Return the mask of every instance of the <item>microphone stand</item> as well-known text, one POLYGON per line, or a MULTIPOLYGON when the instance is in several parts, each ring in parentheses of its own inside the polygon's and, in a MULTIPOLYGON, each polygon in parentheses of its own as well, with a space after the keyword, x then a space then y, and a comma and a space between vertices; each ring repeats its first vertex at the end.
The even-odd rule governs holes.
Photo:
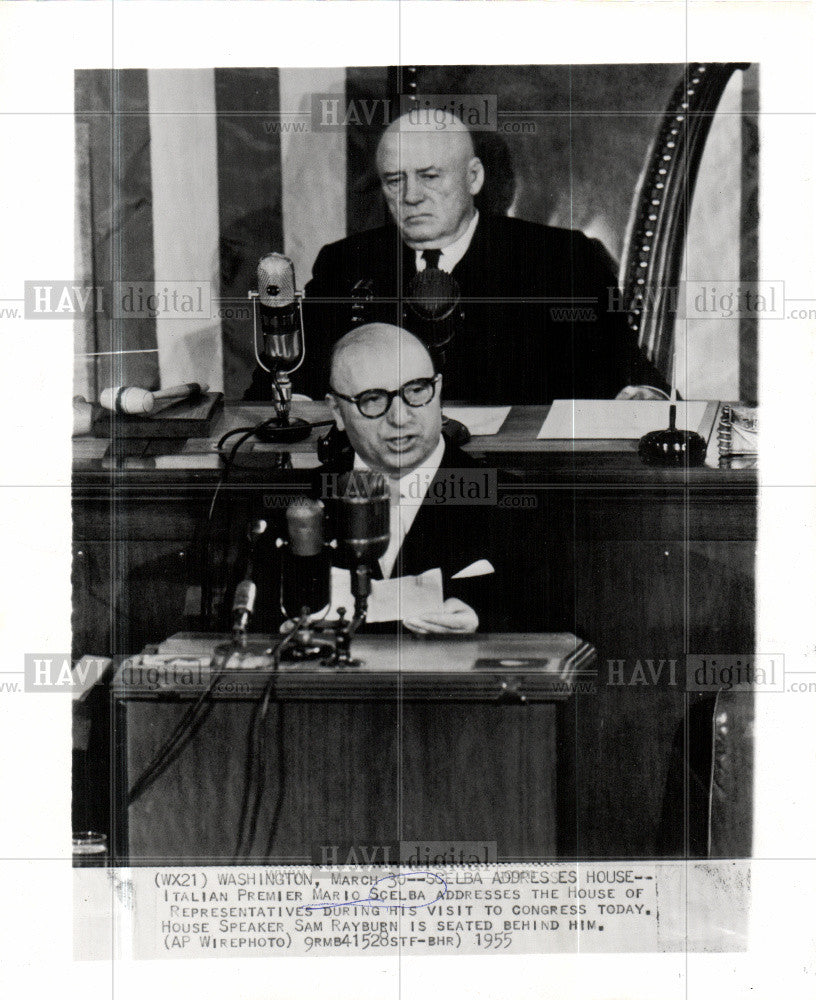
POLYGON ((351 640, 367 617, 368 598, 371 593, 371 566, 367 563, 361 562, 354 569, 351 575, 351 588, 355 601, 354 616, 350 622, 343 628, 346 621, 344 617, 345 609, 338 609, 338 623, 336 653, 338 664, 342 666, 359 666, 362 661, 352 659, 350 646, 351 640))
POLYGON ((289 647, 295 660, 306 660, 320 657, 320 665, 328 667, 353 667, 360 666, 362 661, 351 656, 351 642, 355 634, 366 618, 364 612, 361 616, 356 612, 352 619, 345 618, 346 608, 339 607, 336 619, 327 621, 323 620, 310 623, 301 629, 298 643, 289 647))
MULTIPOLYGON (((256 586, 254 580, 254 567, 256 556, 256 546, 259 538, 266 531, 267 523, 260 518, 252 523, 247 533, 248 550, 247 555, 247 563, 243 579, 236 586, 233 601, 231 638, 217 646, 213 655, 223 657, 225 666, 232 657, 236 658, 235 666, 241 668, 246 657, 279 657, 279 652, 283 647, 283 639, 276 645, 272 642, 248 642, 249 625, 253 615, 256 597, 256 586)), ((291 634, 283 638, 293 642, 295 636, 291 634)), ((302 621, 295 628, 295 633, 302 625, 302 621)))
POLYGON ((355 602, 354 617, 353 621, 357 622, 357 628, 366 619, 368 600, 371 593, 371 568, 368 563, 362 562, 355 567, 351 577, 351 587, 355 602))
MULTIPOLYGON (((362 661, 351 656, 351 640, 366 619, 368 601, 371 591, 371 567, 366 563, 358 563, 351 573, 352 593, 355 599, 354 616, 350 619, 346 617, 346 608, 338 607, 336 619, 315 621, 300 629, 299 643, 288 646, 296 659, 303 660, 320 656, 322 666, 356 667, 361 665, 362 661)), ((301 621, 305 621, 310 612, 308 608, 302 608, 301 621)))

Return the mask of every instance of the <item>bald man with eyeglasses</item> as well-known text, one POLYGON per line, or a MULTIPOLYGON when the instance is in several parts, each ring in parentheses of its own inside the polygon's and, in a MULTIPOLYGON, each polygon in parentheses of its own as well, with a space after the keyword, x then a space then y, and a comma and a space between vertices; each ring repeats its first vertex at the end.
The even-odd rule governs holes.
POLYGON ((402 619, 405 627, 418 634, 457 634, 508 627, 508 577, 503 571, 510 539, 509 518, 486 493, 496 485, 494 474, 442 436, 441 378, 426 348, 416 337, 399 327, 378 323, 356 327, 339 340, 332 353, 330 386, 327 398, 339 430, 347 436, 351 451, 332 471, 342 472, 351 467, 385 474, 392 493, 390 546, 378 563, 382 578, 414 577, 437 568, 442 572, 444 603, 441 612, 402 619))

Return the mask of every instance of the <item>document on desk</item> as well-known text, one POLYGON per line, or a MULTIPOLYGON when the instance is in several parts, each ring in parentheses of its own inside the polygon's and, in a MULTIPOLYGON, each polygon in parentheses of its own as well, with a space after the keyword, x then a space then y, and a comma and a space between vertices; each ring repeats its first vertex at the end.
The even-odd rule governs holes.
MULTIPOLYGON (((537 436, 538 439, 553 440, 636 440, 648 432, 668 427, 670 402, 662 400, 555 400, 537 436)), ((706 401, 681 401, 677 403, 677 428, 698 431, 706 438, 705 427, 708 408, 714 405, 706 401)))
POLYGON ((494 436, 499 432, 510 411, 511 406, 488 407, 444 406, 443 411, 444 415, 452 419, 457 420, 464 424, 473 436, 494 436))
MULTIPOLYGON (((368 604, 367 623, 381 623, 443 612, 443 590, 441 569, 430 569, 419 576, 409 576, 372 581, 372 591, 368 604)), ((332 601, 330 617, 335 616, 339 607, 344 607, 350 615, 355 604, 351 591, 349 570, 333 567, 331 571, 331 583, 332 601)))

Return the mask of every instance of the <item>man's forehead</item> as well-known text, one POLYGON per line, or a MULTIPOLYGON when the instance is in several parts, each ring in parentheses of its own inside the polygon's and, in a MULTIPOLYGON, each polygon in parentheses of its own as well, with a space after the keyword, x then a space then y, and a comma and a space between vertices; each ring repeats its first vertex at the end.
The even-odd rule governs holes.
POLYGON ((391 341, 386 344, 367 343, 351 345, 342 352, 335 362, 335 379, 344 383, 335 387, 352 395, 370 388, 397 388, 405 382, 415 378, 433 375, 433 365, 425 349, 413 338, 408 337, 397 341, 391 341))
POLYGON ((377 159, 379 165, 388 170, 420 169, 449 162, 459 158, 467 158, 472 154, 468 137, 463 133, 443 130, 436 132, 421 130, 394 130, 384 133, 378 149, 377 159))

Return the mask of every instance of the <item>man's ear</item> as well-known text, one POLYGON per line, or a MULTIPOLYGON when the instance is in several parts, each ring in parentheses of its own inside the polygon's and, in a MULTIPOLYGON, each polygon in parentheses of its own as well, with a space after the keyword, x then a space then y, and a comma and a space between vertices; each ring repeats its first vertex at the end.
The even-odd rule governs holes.
POLYGON ((325 398, 332 412, 332 415, 339 430, 344 431, 345 427, 340 408, 337 399, 331 394, 327 394, 325 398))
POLYGON ((485 176, 485 172, 482 162, 479 157, 473 156, 468 165, 468 189, 470 194, 475 197, 481 190, 484 184, 485 176))

